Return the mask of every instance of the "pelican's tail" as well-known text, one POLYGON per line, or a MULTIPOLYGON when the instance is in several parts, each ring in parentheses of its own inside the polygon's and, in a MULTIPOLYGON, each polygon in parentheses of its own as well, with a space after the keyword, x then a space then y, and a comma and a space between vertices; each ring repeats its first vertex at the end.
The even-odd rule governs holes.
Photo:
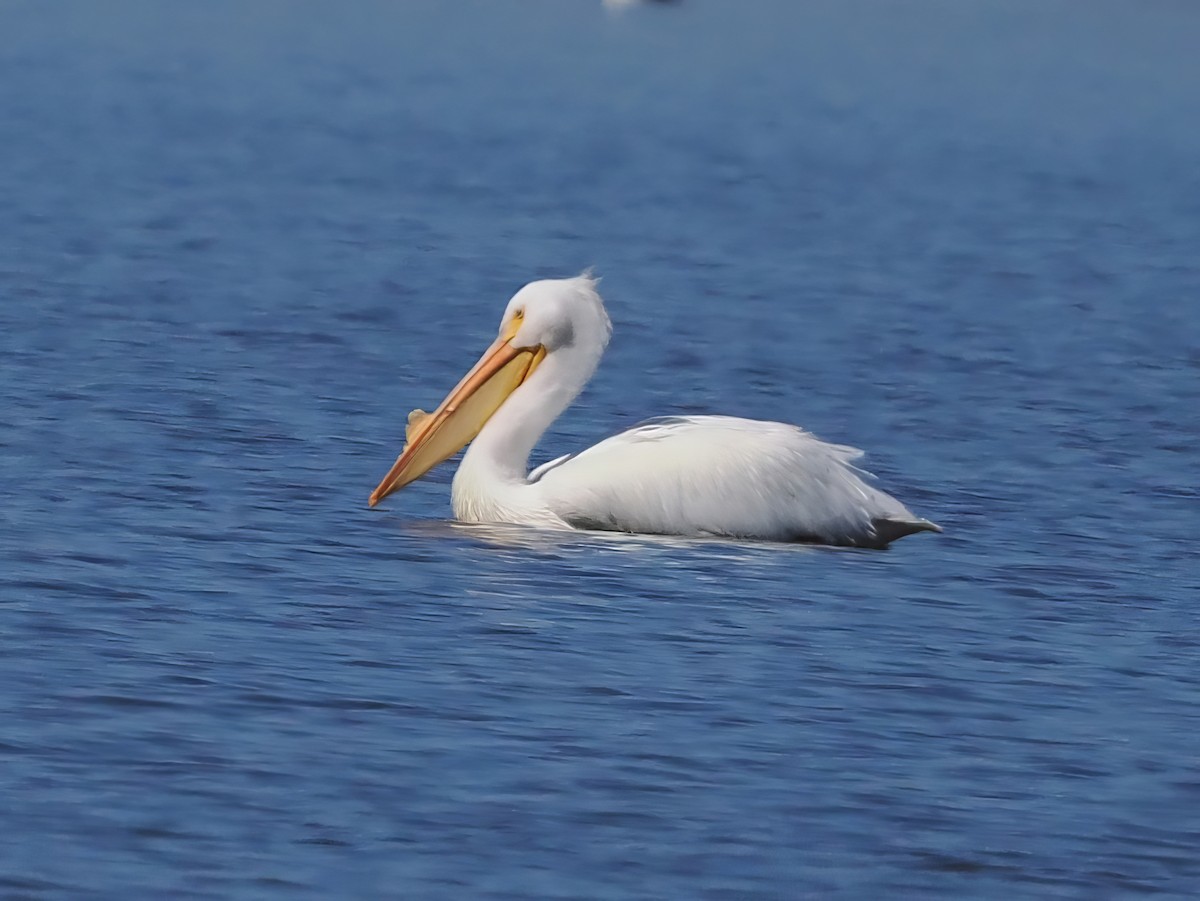
POLYGON ((879 518, 872 521, 872 525, 879 543, 878 547, 882 547, 894 541, 917 532, 928 531, 940 533, 944 530, 938 525, 926 519, 916 519, 908 520, 885 518, 879 518))

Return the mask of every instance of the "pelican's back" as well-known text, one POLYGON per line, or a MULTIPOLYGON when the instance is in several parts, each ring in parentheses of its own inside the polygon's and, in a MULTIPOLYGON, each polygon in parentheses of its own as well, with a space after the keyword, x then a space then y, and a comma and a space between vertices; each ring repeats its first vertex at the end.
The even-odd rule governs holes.
POLYGON ((878 547, 909 533, 939 528, 914 516, 898 500, 868 484, 851 462, 862 455, 856 448, 829 444, 792 425, 720 416, 703 416, 654 419, 603 441, 580 454, 549 464, 531 474, 551 510, 574 527, 679 535, 709 535, 878 547))

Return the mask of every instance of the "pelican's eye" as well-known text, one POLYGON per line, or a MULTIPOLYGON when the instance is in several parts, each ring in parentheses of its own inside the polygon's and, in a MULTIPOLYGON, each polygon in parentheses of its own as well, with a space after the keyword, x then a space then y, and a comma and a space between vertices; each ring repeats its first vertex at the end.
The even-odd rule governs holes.
POLYGON ((503 322, 500 333, 502 338, 507 341, 513 340, 518 332, 522 328, 524 320, 524 308, 518 308, 513 311, 511 315, 503 322))

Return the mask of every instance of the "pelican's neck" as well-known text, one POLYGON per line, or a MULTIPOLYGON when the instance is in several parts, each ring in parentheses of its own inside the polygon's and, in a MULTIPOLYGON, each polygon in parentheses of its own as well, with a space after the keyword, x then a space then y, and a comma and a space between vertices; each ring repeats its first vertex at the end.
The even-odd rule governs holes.
POLYGON ((546 430, 570 404, 591 378, 605 349, 602 344, 596 347, 565 346, 549 352, 528 380, 508 397, 469 446, 454 479, 454 490, 457 494, 461 486, 473 485, 474 490, 504 484, 525 484, 531 452, 546 430))

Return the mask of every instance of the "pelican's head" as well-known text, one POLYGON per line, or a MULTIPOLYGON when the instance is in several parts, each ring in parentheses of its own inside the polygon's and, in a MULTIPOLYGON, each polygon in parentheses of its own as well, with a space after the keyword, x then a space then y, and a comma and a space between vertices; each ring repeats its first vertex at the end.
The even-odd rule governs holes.
POLYGON ((597 346, 602 352, 611 334, 611 325, 596 289, 597 279, 586 273, 575 278, 538 280, 525 285, 509 301, 500 325, 501 339, 511 330, 510 342, 513 346, 523 348, 544 348, 547 354, 574 345, 597 346))
POLYGON ((405 447, 390 471, 368 499, 371 507, 392 492, 412 482, 465 447, 515 390, 527 381, 549 355, 571 349, 580 355, 588 377, 608 342, 612 328, 596 288, 597 279, 586 273, 574 278, 536 281, 523 286, 509 301, 502 319, 497 339, 432 414, 416 410, 409 414, 405 447))

